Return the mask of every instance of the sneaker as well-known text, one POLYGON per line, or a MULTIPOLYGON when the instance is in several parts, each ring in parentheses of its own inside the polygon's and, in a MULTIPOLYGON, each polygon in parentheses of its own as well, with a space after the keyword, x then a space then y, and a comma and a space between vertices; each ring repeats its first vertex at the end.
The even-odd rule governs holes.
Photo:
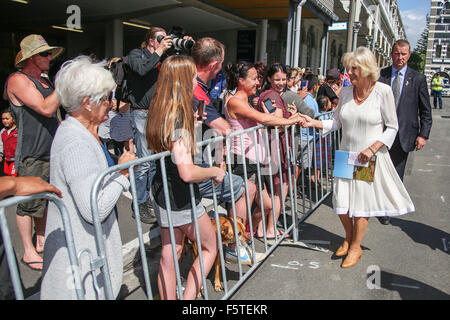
MULTIPOLYGON (((227 247, 225 253, 225 260, 229 262, 237 264, 238 262, 237 247, 233 248, 231 248, 227 247)), ((240 257, 241 264, 250 265, 252 264, 252 262, 248 253, 247 254, 247 250, 241 247, 239 251, 239 259, 240 257)))
MULTIPOLYGON (((239 253, 241 264, 249 265, 253 264, 253 260, 252 256, 251 251, 247 244, 242 244, 239 253)), ((229 262, 237 264, 237 253, 236 255, 237 248, 231 248, 227 247, 225 253, 225 260, 229 262)), ((263 260, 266 256, 264 253, 260 253, 255 251, 256 264, 263 260)))
MULTIPOLYGON (((154 213, 154 210, 148 201, 147 202, 140 204, 139 207, 140 219, 142 223, 149 224, 153 224, 157 221, 156 217, 154 213)), ((135 216, 133 204, 131 205, 132 209, 132 218, 135 219, 135 216)))

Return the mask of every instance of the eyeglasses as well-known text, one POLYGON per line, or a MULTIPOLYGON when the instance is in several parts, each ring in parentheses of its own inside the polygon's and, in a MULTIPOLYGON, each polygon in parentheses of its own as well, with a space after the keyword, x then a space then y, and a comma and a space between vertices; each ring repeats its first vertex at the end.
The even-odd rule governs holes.
POLYGON ((44 52, 42 52, 38 54, 42 57, 47 57, 51 55, 52 53, 48 51, 44 52))
POLYGON ((113 101, 114 97, 114 91, 115 90, 111 91, 108 95, 103 97, 100 101, 100 103, 107 101, 109 102, 107 103, 111 103, 113 101))

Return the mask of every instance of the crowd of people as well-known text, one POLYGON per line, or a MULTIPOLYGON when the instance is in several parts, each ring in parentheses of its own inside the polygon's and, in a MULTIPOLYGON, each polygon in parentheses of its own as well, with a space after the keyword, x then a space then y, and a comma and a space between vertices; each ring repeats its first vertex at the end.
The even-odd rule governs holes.
MULTIPOLYGON (((343 129, 341 149, 359 152, 360 163, 366 163, 377 153, 376 183, 368 185, 358 181, 334 178, 333 204, 347 235, 336 255, 348 255, 341 267, 352 267, 361 256, 361 243, 369 216, 387 217, 414 211, 414 206, 402 183, 403 173, 397 173, 388 151, 397 141, 402 122, 397 121, 395 93, 388 86, 377 81, 381 74, 372 53, 363 47, 345 55, 343 61, 353 86, 343 87, 343 74, 333 67, 324 75, 314 75, 309 68, 292 68, 279 62, 271 64, 242 62, 227 64, 224 68, 225 46, 215 39, 207 37, 196 40, 188 55, 167 53, 174 43, 163 28, 152 27, 146 34, 144 43, 122 59, 99 61, 87 56, 79 56, 63 63, 53 82, 46 76, 51 60, 63 52, 63 48, 49 46, 41 35, 30 35, 23 39, 15 63, 18 70, 7 79, 4 95, 11 107, 2 113, 1 152, 5 174, 38 177, 59 189, 70 215, 76 248, 96 251, 89 193, 98 175, 111 166, 169 150, 173 156, 164 158, 170 202, 166 203, 162 168, 154 162, 143 163, 134 171, 141 222, 158 224, 161 230, 162 250, 157 282, 161 299, 176 299, 175 269, 169 224, 174 227, 177 254, 180 259, 185 237, 196 242, 189 183, 194 183, 195 214, 198 219, 205 272, 209 274, 218 251, 216 234, 201 202, 202 197, 212 199, 214 185, 218 201, 225 204, 229 216, 233 216, 232 207, 249 231, 249 217, 254 237, 272 239, 291 236, 275 226, 289 189, 287 147, 295 150, 296 176, 311 167, 309 178, 320 186, 321 168, 331 168, 331 138, 317 135, 313 128, 321 129, 324 136, 334 130, 343 129), (233 136, 231 148, 232 167, 225 170, 224 150, 215 150, 215 166, 202 158, 200 163, 193 161, 198 138, 193 131, 201 127, 203 140, 212 131, 215 136, 223 136, 260 125, 278 128, 280 160, 273 174, 262 176, 263 197, 257 196, 257 163, 267 166, 265 153, 278 151, 273 143, 266 145, 261 131, 233 136), (118 99, 118 84, 110 70, 118 61, 123 61, 129 91, 118 99), (292 138, 283 126, 299 125, 294 138, 297 146, 289 146, 292 138), (388 191, 393 197, 383 197, 388 191), (313 157, 313 149, 320 153, 313 157)), ((21 262, 33 270, 42 270, 41 299, 75 299, 75 292, 66 282, 70 267, 60 216, 55 205, 38 200, 17 207, 17 222, 25 250, 21 262), (32 240, 33 222, 36 236, 35 245, 32 240)), ((105 244, 113 292, 117 297, 122 281, 122 247, 118 224, 118 212, 115 204, 130 185, 128 170, 121 170, 107 176, 101 185, 98 200, 99 216, 105 236, 105 244)), ((89 259, 81 255, 78 267, 87 299, 103 299, 103 292, 94 290, 94 284, 103 289, 102 278, 92 279, 89 259)), ((183 298, 194 300, 202 285, 199 257, 196 257, 189 272, 183 298)), ((224 252, 228 261, 250 264, 264 259, 264 254, 255 252, 256 256, 231 243, 224 252)), ((417 150, 422 147, 431 127, 427 112, 429 106, 421 99, 421 134, 417 133, 417 150)), ((407 44, 399 41, 392 50, 403 50, 407 44)), ((269 130, 270 142, 276 133, 269 130)))

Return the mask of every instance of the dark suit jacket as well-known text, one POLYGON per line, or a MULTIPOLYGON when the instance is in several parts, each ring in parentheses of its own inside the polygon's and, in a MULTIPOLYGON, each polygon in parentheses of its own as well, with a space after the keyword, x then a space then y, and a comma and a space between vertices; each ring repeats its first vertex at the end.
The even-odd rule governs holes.
MULTIPOLYGON (((425 74, 421 74, 408 66, 405 76, 401 95, 397 109, 397 113, 399 128, 397 136, 404 151, 407 152, 414 151, 415 147, 415 143, 418 136, 428 139, 431 130, 432 122, 432 115, 430 101, 425 74)), ((386 84, 391 85, 392 65, 381 70, 379 81, 386 84)))

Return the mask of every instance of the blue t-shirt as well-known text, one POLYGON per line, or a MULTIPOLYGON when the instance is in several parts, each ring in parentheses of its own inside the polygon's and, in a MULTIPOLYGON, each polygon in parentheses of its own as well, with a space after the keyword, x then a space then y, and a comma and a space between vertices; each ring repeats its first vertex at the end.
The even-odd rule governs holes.
MULTIPOLYGON (((108 167, 111 167, 115 165, 115 164, 109 153, 105 142, 101 140, 102 142, 101 147, 105 155, 108 165, 108 167)), ((114 207, 114 212, 116 216, 117 219, 118 217, 118 213, 117 206, 114 207)))
POLYGON ((101 147, 105 155, 108 165, 108 167, 114 166, 115 164, 108 151, 106 146, 105 142, 102 141, 101 147))
MULTIPOLYGON (((317 102, 311 93, 307 93, 309 94, 304 98, 304 101, 308 107, 312 109, 314 111, 314 115, 315 117, 319 115, 319 108, 317 102)), ((313 128, 302 128, 301 133, 303 142, 304 141, 310 141, 314 139, 313 132, 314 132, 313 128), (308 134, 308 129, 309 131, 309 137, 308 134)))

